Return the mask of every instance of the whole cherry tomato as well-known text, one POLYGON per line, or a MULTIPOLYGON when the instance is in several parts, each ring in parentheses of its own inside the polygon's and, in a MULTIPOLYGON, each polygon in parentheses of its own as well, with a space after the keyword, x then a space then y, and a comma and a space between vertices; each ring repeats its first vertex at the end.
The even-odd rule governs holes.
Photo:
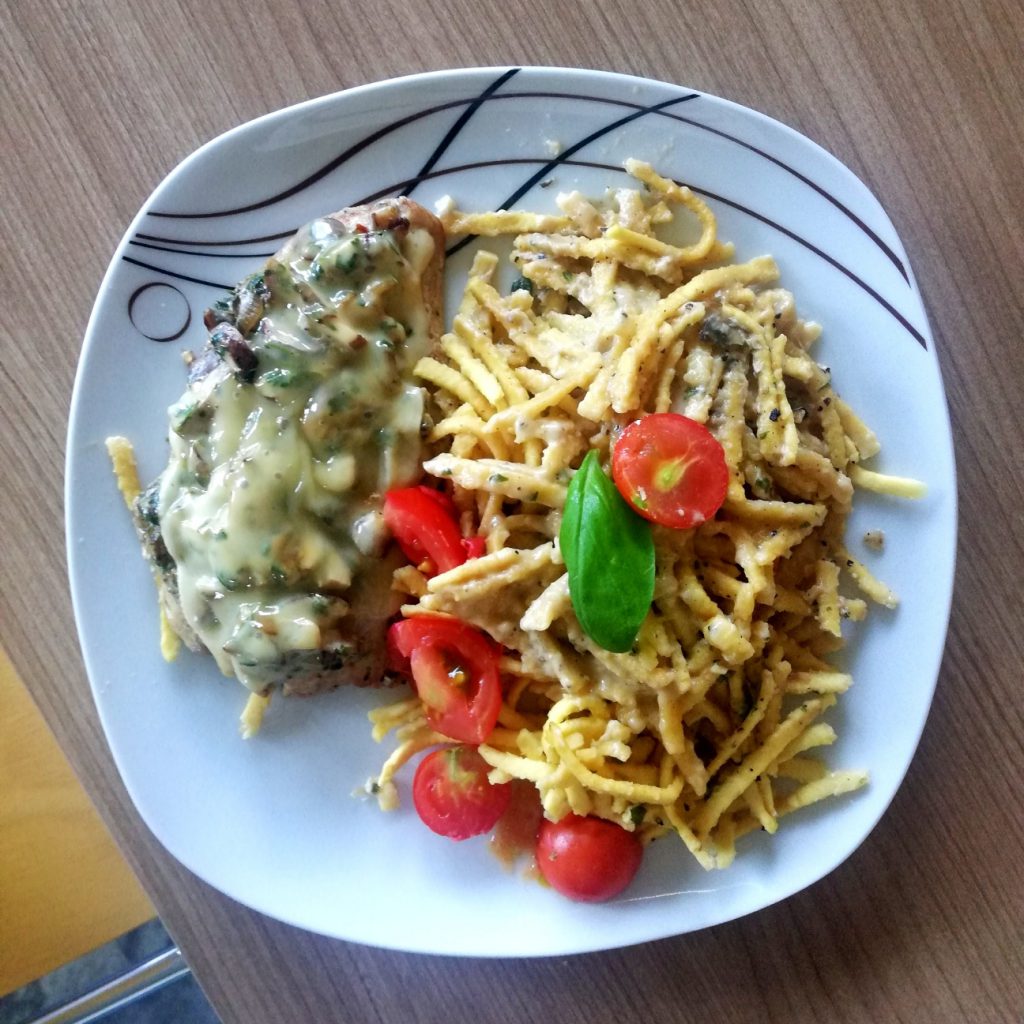
POLYGON ((413 781, 413 801, 421 820, 435 833, 458 841, 490 831, 508 807, 511 793, 509 784, 493 784, 487 778, 490 768, 475 748, 462 745, 436 749, 420 762, 413 781))
POLYGON ((630 884, 638 871, 642 858, 642 846, 634 834, 607 820, 570 814, 556 823, 545 819, 541 824, 536 849, 537 866, 545 880, 561 894, 575 901, 600 902, 616 896, 630 884))

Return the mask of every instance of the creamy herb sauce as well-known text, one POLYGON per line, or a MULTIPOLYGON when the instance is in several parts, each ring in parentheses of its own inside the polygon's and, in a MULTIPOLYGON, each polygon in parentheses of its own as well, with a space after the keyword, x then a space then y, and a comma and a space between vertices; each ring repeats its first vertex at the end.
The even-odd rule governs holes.
POLYGON ((379 510, 385 490, 412 483, 419 477, 423 391, 411 383, 411 367, 430 349, 429 318, 423 303, 421 277, 434 255, 434 240, 426 230, 349 232, 337 221, 323 218, 302 231, 248 286, 263 295, 262 317, 244 338, 257 360, 247 375, 225 361, 193 385, 170 411, 170 462, 160 481, 159 520, 165 544, 176 565, 182 613, 223 670, 259 692, 279 680, 292 652, 313 651, 352 640, 352 606, 388 593, 389 569, 380 558, 385 539, 379 510))

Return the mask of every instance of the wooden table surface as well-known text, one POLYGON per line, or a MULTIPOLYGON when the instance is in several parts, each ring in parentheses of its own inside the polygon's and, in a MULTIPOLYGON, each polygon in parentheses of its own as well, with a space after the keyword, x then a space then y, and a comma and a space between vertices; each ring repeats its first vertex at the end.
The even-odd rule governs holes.
POLYGON ((550 4, 532 0, 429 0, 418 5, 307 1, 13 0, 0 6, 2 101, 0 468, 0 631, 11 658, 225 1022, 558 1021, 1020 1021, 1024 1012, 1024 713, 1019 579, 1024 571, 1024 272, 1024 74, 1024 8, 1014 0, 901 0, 674 3, 664 0, 550 4), (474 961, 395 954, 307 935, 244 909, 196 880, 160 848, 137 817, 107 751, 81 665, 67 592, 62 520, 63 459, 69 397, 84 328, 102 274, 122 232, 156 183, 194 147, 241 121, 309 97, 385 77, 433 68, 509 63, 602 67, 677 82, 763 110, 821 143, 858 173, 879 196, 906 244, 929 311, 947 387, 957 447, 962 530, 951 628, 935 703, 916 761, 886 817, 862 848, 831 876, 779 906, 704 932, 620 951, 550 961, 474 961))
POLYGON ((154 910, 115 845, 3 652, 0 648, 0 779, 4 779, 0 792, 0 998, 18 988, 154 917, 154 910))

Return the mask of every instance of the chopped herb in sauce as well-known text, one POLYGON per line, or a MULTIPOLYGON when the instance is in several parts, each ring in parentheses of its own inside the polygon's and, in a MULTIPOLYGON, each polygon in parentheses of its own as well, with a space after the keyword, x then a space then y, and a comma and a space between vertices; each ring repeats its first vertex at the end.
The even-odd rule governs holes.
POLYGON ((183 616, 222 666, 259 693, 272 683, 307 674, 313 661, 325 668, 349 663, 352 646, 336 630, 366 557, 355 544, 355 524, 375 508, 380 490, 414 481, 420 462, 423 391, 407 385, 412 367, 426 352, 429 312, 417 301, 422 273, 437 254, 429 232, 404 225, 400 239, 390 230, 366 231, 356 239, 338 219, 324 218, 303 229, 261 272, 246 279, 229 299, 220 300, 204 319, 211 331, 211 356, 194 359, 187 393, 171 414, 171 463, 159 481, 154 528, 165 549, 167 570, 177 573, 183 616), (370 453, 356 473, 345 461, 352 453, 370 453))

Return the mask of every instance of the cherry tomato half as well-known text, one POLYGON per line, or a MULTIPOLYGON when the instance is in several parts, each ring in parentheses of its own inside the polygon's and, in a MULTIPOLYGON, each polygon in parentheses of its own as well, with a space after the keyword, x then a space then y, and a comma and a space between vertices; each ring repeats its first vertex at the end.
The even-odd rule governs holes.
POLYGON ((392 667, 411 676, 418 695, 426 706, 428 721, 435 730, 459 742, 478 744, 485 741, 494 728, 501 705, 501 687, 498 669, 500 651, 497 645, 481 631, 459 620, 430 616, 417 616, 393 624, 388 631, 388 649, 392 667))
POLYGON ((474 747, 460 746, 435 749, 420 762, 413 780, 413 802, 420 819, 435 833, 459 841, 490 831, 508 807, 511 793, 509 784, 492 784, 487 777, 490 767, 474 747))
POLYGON ((702 424, 676 413, 661 413, 644 416, 626 426, 615 445, 612 457, 612 475, 618 490, 638 514, 658 524, 677 529, 691 529, 711 518, 723 503, 728 489, 729 473, 722 445, 702 424))
POLYGON ((621 893, 635 877, 642 859, 642 846, 634 834, 607 820, 570 814, 557 823, 545 819, 541 824, 536 851, 537 865, 543 877, 557 891, 570 899, 585 902, 597 902, 607 900, 621 893))
POLYGON ((482 553, 483 543, 481 538, 463 539, 458 525, 456 508, 450 498, 430 487, 420 485, 386 492, 383 510, 384 519, 404 554, 415 565, 422 565, 426 560, 434 572, 445 572, 482 553))
POLYGON ((471 536, 473 537, 463 538, 461 543, 468 559, 482 557, 486 552, 486 542, 484 537, 480 536, 471 536))

